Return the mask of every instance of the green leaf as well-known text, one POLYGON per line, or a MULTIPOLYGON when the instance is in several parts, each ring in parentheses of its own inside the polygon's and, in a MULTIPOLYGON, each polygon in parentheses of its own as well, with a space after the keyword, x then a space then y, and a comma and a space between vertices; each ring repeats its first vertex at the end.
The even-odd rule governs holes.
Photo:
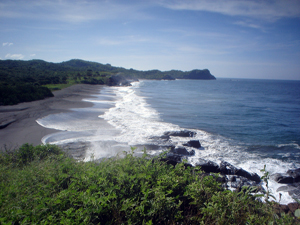
POLYGON ((300 218, 300 209, 297 209, 297 211, 296 209, 294 213, 295 217, 300 218))

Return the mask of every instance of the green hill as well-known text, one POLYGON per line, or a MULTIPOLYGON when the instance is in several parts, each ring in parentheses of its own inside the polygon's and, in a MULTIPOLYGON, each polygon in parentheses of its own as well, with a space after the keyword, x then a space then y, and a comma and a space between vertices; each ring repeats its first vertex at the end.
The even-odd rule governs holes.
POLYGON ((120 67, 116 67, 109 64, 104 64, 77 59, 73 59, 68 61, 59 63, 53 63, 40 60, 31 60, 27 61, 17 60, 0 60, 0 105, 16 104, 20 102, 37 100, 53 96, 49 90, 55 90, 78 83, 93 84, 108 84, 110 76, 118 74, 128 79, 164 79, 166 76, 169 79, 202 79, 209 80, 216 79, 207 69, 201 70, 184 71, 176 70, 165 71, 155 70, 142 71, 131 69, 127 69, 120 67))

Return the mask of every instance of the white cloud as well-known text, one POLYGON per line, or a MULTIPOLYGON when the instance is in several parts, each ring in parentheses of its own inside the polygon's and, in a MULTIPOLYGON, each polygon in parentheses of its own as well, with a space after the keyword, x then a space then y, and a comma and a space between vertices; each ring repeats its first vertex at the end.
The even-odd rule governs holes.
POLYGON ((4 57, 6 58, 13 59, 23 59, 24 57, 24 55, 20 54, 8 54, 4 57))
POLYGON ((178 0, 162 0, 160 4, 165 7, 175 10, 188 10, 207 11, 212 12, 219 13, 232 16, 243 16, 247 17, 263 19, 273 21, 283 17, 300 17, 300 0, 266 0, 262 1, 258 0, 243 0, 245 1, 237 0, 178 0))
POLYGON ((30 54, 30 57, 33 57, 37 54, 30 54))
POLYGON ((13 45, 13 43, 5 42, 7 43, 3 43, 3 46, 9 46, 13 45))
POLYGON ((151 3, 137 1, 133 3, 115 0, 88 1, 76 0, 31 0, 30 2, 19 0, 12 1, 4 0, 0 4, 0 17, 15 18, 22 18, 55 20, 74 23, 83 22, 88 22, 94 20, 104 20, 120 18, 136 18, 140 19, 148 17, 145 14, 140 12, 140 9, 146 7, 151 3))
POLYGON ((245 27, 247 27, 260 30, 264 32, 266 32, 266 29, 262 26, 258 24, 253 22, 254 21, 237 21, 233 24, 245 27))

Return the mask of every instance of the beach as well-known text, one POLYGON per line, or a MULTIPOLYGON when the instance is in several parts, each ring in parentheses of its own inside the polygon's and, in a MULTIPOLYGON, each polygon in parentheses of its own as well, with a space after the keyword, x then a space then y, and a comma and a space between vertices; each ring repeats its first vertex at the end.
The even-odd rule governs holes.
POLYGON ((55 129, 49 129, 41 126, 35 121, 38 119, 51 114, 55 114, 69 111, 73 108, 79 108, 90 107, 94 104, 91 102, 82 101, 83 98, 91 98, 91 95, 99 93, 101 86, 97 85, 78 84, 64 89, 53 92, 54 96, 43 100, 23 103, 11 106, 0 106, 0 148, 2 151, 6 149, 10 150, 15 149, 26 143, 37 145, 42 144, 41 139, 46 135, 57 132, 55 129))

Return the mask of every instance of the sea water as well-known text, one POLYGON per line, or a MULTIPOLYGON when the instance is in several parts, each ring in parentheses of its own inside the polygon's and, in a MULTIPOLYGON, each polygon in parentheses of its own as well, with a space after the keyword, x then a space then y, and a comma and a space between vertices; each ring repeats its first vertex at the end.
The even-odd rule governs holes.
MULTIPOLYGON (((155 144, 153 137, 160 137, 167 131, 174 131, 188 129, 197 133, 196 137, 192 137, 200 141, 202 148, 196 151, 194 156, 188 157, 190 163, 195 164, 199 158, 210 160, 218 163, 223 160, 249 171, 262 175, 261 169, 266 165, 266 169, 272 174, 277 173, 284 173, 289 169, 300 168, 300 81, 262 80, 238 79, 219 79, 215 80, 182 80, 166 81, 144 80, 134 83, 129 87, 103 87, 98 95, 83 100, 95 103, 92 108, 74 109, 70 112, 50 115, 37 121, 40 125, 60 131, 42 138, 44 143, 50 143, 59 144, 71 142, 89 142, 86 159, 112 156, 122 151, 130 151, 130 146, 155 144)), ((270 179, 270 189, 277 199, 280 193, 276 191, 280 185, 270 179)), ((179 146, 191 139, 180 137, 172 137, 172 143, 179 146)), ((286 192, 282 192, 281 204, 294 201, 286 192)), ((155 154, 158 152, 149 150, 149 154, 155 154)))

